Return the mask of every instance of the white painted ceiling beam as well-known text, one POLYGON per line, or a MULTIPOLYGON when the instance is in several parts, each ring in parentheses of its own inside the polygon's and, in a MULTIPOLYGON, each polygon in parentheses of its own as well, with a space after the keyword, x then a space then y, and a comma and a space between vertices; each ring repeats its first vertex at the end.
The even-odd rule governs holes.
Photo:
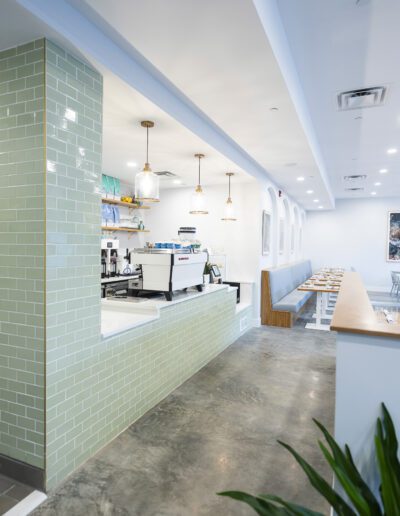
POLYGON ((233 162, 239 167, 260 181, 270 180, 273 184, 277 184, 265 169, 186 97, 134 48, 110 29, 109 34, 101 27, 90 20, 65 0, 15 0, 22 6, 49 26, 67 40, 84 54, 89 55, 178 121, 195 134, 233 162))
POLYGON ((325 164, 320 148, 317 136, 309 111, 301 83, 284 29, 276 0, 253 0, 261 22, 280 68, 299 118, 320 173, 330 199, 331 207, 335 207, 335 201, 325 164))

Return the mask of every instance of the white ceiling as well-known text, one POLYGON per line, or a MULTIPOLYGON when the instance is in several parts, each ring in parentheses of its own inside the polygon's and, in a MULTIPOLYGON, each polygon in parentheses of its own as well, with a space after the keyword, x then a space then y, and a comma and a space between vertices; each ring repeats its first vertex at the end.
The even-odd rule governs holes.
MULTIPOLYGON (((227 184, 226 171, 234 172, 234 183, 255 181, 252 177, 241 170, 229 160, 215 150, 121 80, 96 63, 96 68, 103 74, 104 84, 103 123, 103 171, 129 182, 133 182, 134 174, 143 168, 146 156, 146 130, 139 125, 142 120, 154 120, 155 126, 149 130, 149 159, 153 171, 169 171, 177 175, 177 179, 182 181, 181 186, 197 184, 198 160, 194 157, 194 153, 202 153, 206 156, 201 163, 202 184, 227 184), (134 168, 127 167, 127 162, 135 162, 138 166, 134 168)), ((161 178, 160 188, 178 187, 172 180, 161 178)))
MULTIPOLYGON (((269 173, 284 190, 309 210, 318 207, 312 200, 317 197, 328 208, 329 197, 277 63, 251 0, 201 0, 147 0, 67 0, 95 23, 105 26, 135 48, 269 173), (298 176, 305 176, 305 182, 295 181, 298 176), (315 191, 312 195, 305 194, 308 189, 315 191)), ((319 145, 336 197, 347 196, 341 179, 344 174, 366 173, 368 177, 364 196, 369 196, 371 191, 387 196, 400 194, 400 144, 398 155, 387 156, 386 149, 397 145, 400 123, 397 55, 400 39, 397 23, 400 13, 399 0, 276 0, 317 135, 319 145), (380 84, 389 86, 385 106, 358 111, 338 112, 335 102, 338 91, 380 84), (381 167, 390 170, 385 176, 378 173, 381 167), (382 186, 373 186, 376 181, 382 182, 382 186)), ((153 118, 157 125, 151 132, 150 159, 154 170, 169 170, 181 176, 186 184, 195 184, 196 164, 192 154, 199 151, 207 154, 203 168, 204 183, 224 183, 226 170, 238 171, 237 181, 245 181, 247 176, 222 155, 174 120, 107 70, 101 70, 104 75, 104 169, 128 180, 134 171, 126 167, 126 161, 136 161, 141 167, 144 157, 145 132, 139 125, 140 119, 153 118)), ((49 37, 82 57, 79 50, 12 0, 1 0, 0 33, 0 50, 43 36, 49 37)))
POLYGON ((251 1, 211 0, 171 0, 150 0, 145 2, 138 0, 69 0, 71 4, 96 21, 98 16, 135 48, 263 167, 287 193, 296 199, 307 208, 315 210, 316 206, 305 190, 312 189, 325 207, 329 205, 329 197, 278 66, 259 20, 257 13, 251 1), (297 182, 299 176, 305 177, 305 181, 297 182), (271 111, 275 106, 280 110, 271 111))
POLYGON ((184 186, 197 184, 198 161, 194 158, 194 153, 202 153, 206 155, 202 162, 202 184, 227 184, 226 171, 234 172, 233 183, 253 182, 253 177, 241 170, 233 163, 129 86, 100 65, 81 53, 49 27, 26 11, 13 0, 0 0, 0 51, 45 36, 62 45, 88 63, 92 63, 103 74, 104 84, 103 123, 103 168, 105 172, 132 183, 136 172, 142 169, 145 159, 146 132, 140 125, 140 120, 149 119, 155 121, 155 127, 150 130, 150 161, 153 171, 162 171, 167 170, 177 175, 176 179, 182 180, 181 185, 177 186, 172 179, 161 178, 160 188, 177 188, 184 186), (138 163, 137 167, 131 168, 126 165, 128 161, 138 163))
POLYGON ((311 116, 318 135, 320 147, 330 176, 335 197, 369 197, 373 191, 379 196, 400 196, 400 69, 398 62, 400 43, 400 2, 396 0, 338 0, 331 1, 311 0, 278 0, 279 9, 308 104, 311 116), (341 91, 382 85, 389 88, 384 106, 342 112, 337 110, 336 95, 341 91), (349 174, 367 174, 364 193, 344 192, 343 176, 349 174), (387 155, 386 150, 391 147, 397 147, 399 151, 396 155, 387 155), (388 169, 388 173, 383 175, 378 172, 381 168, 388 169), (375 186, 374 182, 382 182, 381 186, 375 186))

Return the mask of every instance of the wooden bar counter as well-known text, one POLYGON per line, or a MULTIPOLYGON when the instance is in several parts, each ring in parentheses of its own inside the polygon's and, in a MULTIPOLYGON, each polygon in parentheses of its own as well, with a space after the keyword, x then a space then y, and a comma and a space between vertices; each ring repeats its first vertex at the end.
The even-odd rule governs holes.
POLYGON ((390 324, 385 321, 379 319, 370 302, 368 294, 358 273, 354 272, 345 272, 338 296, 335 310, 331 324, 331 330, 341 332, 345 332, 375 336, 392 337, 400 338, 400 325, 396 324, 390 324))
POLYGON ((373 309, 366 290, 358 273, 346 272, 342 281, 330 330, 337 330, 336 347, 336 396, 335 419, 335 437, 340 445, 348 444, 352 451, 356 464, 361 471, 369 471, 370 478, 377 479, 373 438, 375 431, 377 417, 381 415, 381 402, 385 403, 391 413, 396 428, 400 436, 400 324, 390 324, 373 309))

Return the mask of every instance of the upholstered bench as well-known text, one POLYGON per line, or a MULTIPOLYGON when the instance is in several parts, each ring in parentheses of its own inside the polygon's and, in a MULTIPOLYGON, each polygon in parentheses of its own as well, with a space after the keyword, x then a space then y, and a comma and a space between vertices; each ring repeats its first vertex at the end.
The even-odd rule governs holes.
POLYGON ((261 302, 261 323, 267 325, 285 327, 291 327, 307 301, 313 294, 310 292, 301 292, 296 288, 312 275, 311 262, 307 260, 291 264, 265 270, 262 271, 261 302))

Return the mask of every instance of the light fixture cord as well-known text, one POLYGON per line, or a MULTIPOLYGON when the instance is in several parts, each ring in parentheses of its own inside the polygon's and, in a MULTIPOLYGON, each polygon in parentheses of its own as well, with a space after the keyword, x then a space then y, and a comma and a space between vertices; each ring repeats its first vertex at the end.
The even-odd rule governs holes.
POLYGON ((201 185, 200 178, 200 165, 201 157, 199 155, 199 162, 198 177, 198 183, 199 187, 201 185))
POLYGON ((229 192, 228 196, 230 199, 231 195, 231 177, 230 175, 228 176, 229 182, 229 192))
POLYGON ((149 161, 148 157, 149 151, 149 128, 148 126, 146 127, 147 137, 146 154, 146 163, 150 162, 149 161))

